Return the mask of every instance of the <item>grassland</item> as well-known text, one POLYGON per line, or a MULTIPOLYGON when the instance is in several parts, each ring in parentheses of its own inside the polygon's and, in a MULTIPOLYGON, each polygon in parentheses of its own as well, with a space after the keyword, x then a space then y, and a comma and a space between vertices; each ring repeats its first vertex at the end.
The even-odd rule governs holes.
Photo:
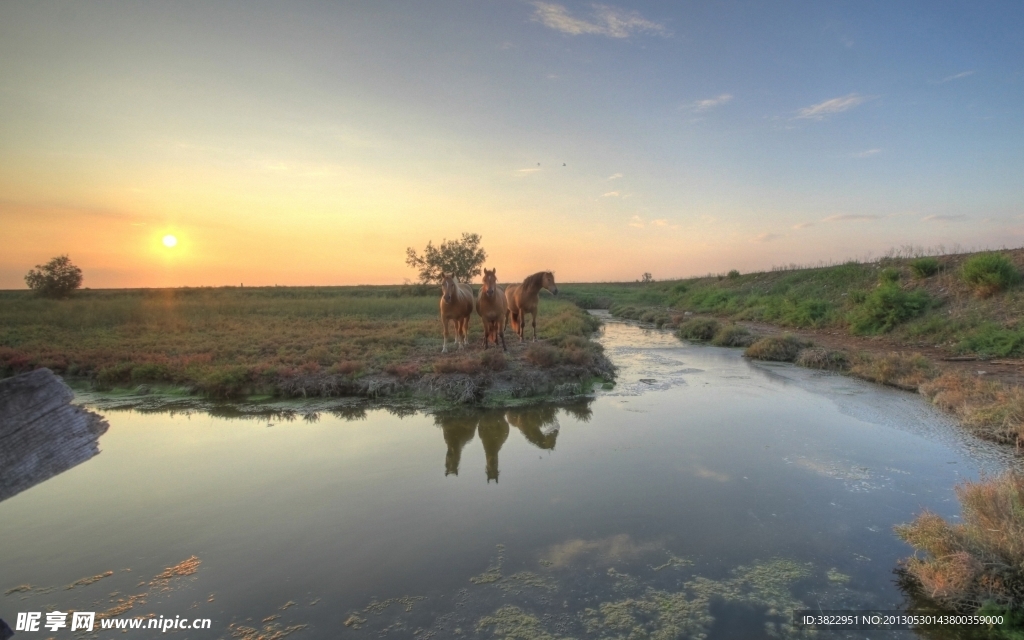
MULTIPOLYGON (((222 398, 265 394, 275 396, 385 395, 422 392, 416 385, 421 382, 443 391, 439 377, 525 377, 541 372, 548 384, 611 374, 599 346, 587 339, 598 323, 574 304, 543 296, 537 330, 543 342, 523 347, 511 341, 508 357, 492 349, 484 354, 478 318, 471 325, 469 349, 441 355, 441 330, 438 312, 439 293, 430 287, 398 286, 392 287, 243 288, 136 290, 84 290, 67 300, 46 300, 21 291, 0 292, 0 377, 40 367, 107 389, 159 384, 174 385, 189 392, 222 398)), ((528 393, 543 394, 550 384, 530 387, 528 393)), ((478 398, 482 390, 471 384, 470 395, 478 398)))

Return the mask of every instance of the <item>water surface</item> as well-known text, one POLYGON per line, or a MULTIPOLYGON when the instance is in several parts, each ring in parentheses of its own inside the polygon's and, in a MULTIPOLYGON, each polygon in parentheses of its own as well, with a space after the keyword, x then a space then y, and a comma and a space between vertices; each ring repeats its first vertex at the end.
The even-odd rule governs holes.
POLYGON ((627 637, 798 637, 788 622, 792 607, 897 609, 904 601, 892 574, 898 560, 912 552, 891 530, 926 508, 953 519, 959 511, 952 489, 958 481, 1015 464, 1007 452, 963 434, 918 396, 814 371, 748 362, 736 350, 684 344, 669 334, 607 319, 600 338, 620 372, 616 387, 567 405, 502 410, 413 413, 347 409, 290 419, 112 411, 98 457, 0 504, 0 589, 32 585, 0 599, 0 617, 13 621, 17 611, 67 609, 105 611, 126 601, 134 607, 122 615, 209 617, 214 629, 172 633, 178 637, 215 638, 292 631, 295 637, 627 637), (195 555, 201 562, 190 575, 153 581, 165 569, 195 555), (79 578, 114 572, 93 583, 65 589, 79 578))

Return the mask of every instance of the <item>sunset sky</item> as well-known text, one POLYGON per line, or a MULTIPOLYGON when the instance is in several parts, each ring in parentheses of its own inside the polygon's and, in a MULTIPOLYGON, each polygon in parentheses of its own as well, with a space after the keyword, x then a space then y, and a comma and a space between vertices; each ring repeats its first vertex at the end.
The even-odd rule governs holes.
POLYGON ((58 254, 69 253, 89 287, 399 283, 417 276, 405 263, 405 249, 477 232, 502 282, 542 269, 553 269, 559 281, 633 280, 650 271, 656 279, 876 255, 904 245, 980 248, 1024 245, 1024 2, 625 2, 612 4, 441 0, 426 2, 1 2, 0 24, 0 288, 23 288, 26 270, 58 254))

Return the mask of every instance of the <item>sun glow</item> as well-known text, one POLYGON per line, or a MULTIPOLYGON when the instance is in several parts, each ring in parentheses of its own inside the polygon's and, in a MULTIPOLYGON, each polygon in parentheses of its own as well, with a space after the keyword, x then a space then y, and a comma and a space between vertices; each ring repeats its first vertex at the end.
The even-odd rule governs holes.
POLYGON ((173 235, 165 235, 162 240, 163 245, 169 248, 172 248, 176 246, 178 242, 177 238, 173 235))

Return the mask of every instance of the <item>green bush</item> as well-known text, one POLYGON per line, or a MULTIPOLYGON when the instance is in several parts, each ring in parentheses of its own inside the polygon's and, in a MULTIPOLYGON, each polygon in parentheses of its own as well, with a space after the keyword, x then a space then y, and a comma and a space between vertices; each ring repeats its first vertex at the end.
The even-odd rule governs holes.
POLYGON ((734 269, 728 272, 727 277, 730 279, 738 279, 741 275, 739 271, 734 269))
POLYGON ((923 257, 910 261, 909 266, 914 276, 918 278, 926 278, 934 275, 938 273, 940 269, 940 263, 935 257, 923 257))
POLYGON ((719 330, 720 324, 718 321, 711 318, 694 318, 680 325, 678 332, 678 336, 682 339, 694 341, 708 341, 712 339, 719 330))
POLYGON ((832 308, 831 303, 825 300, 816 299, 800 300, 781 315, 783 324, 800 327, 817 326, 822 325, 829 315, 832 308))
POLYGON ((901 276, 899 270, 891 267, 889 267, 881 270, 879 274, 879 282, 883 284, 894 284, 899 282, 901 276))
POLYGON ((986 297, 1008 288, 1018 283, 1021 277, 1015 265, 1005 255, 998 253, 987 253, 974 256, 965 261, 961 270, 961 277, 967 284, 971 285, 979 296, 986 297))
POLYGON ((958 345, 960 351, 977 353, 982 356, 996 356, 1001 357, 1016 356, 1024 354, 1024 327, 1007 328, 991 323, 985 323, 966 335, 958 345))
POLYGON ((849 313, 848 318, 852 331, 857 334, 878 334, 888 332, 899 324, 921 314, 931 306, 931 297, 923 290, 904 291, 898 285, 888 284, 879 286, 866 297, 863 303, 849 313))
POLYGON ((802 350, 811 345, 807 342, 791 335, 765 337, 759 340, 746 349, 744 356, 757 360, 793 362, 802 350))

